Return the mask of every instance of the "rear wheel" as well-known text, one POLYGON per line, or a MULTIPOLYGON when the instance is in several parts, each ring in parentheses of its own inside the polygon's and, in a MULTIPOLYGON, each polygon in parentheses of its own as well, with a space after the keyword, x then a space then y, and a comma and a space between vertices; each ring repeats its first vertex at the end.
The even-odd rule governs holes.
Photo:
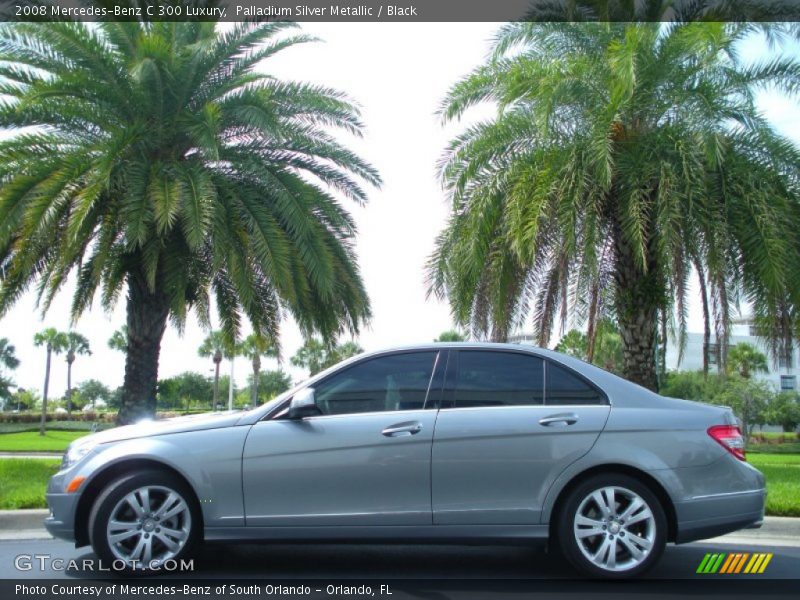
POLYGON ((129 571, 157 570, 163 567, 165 562, 184 558, 190 553, 198 538, 201 520, 193 495, 187 486, 164 472, 150 470, 121 477, 109 484, 97 499, 90 514, 89 525, 91 545, 105 565, 118 570, 122 567, 129 571))
POLYGON ((561 549, 572 564, 585 574, 596 577, 625 578, 641 574, 650 568, 658 561, 666 543, 667 523, 663 508, 657 498, 649 488, 633 477, 620 474, 602 474, 591 478, 574 489, 569 495, 558 517, 557 530, 561 549))

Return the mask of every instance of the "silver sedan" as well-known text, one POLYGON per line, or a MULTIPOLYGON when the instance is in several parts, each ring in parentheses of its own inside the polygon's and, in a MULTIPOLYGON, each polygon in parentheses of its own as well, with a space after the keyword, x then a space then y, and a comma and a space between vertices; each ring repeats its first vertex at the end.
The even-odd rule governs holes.
POLYGON ((548 540, 584 575, 630 578, 654 566, 667 542, 683 543, 761 524, 766 494, 763 475, 746 462, 741 435, 730 409, 665 398, 584 362, 551 351, 518 345, 484 344, 433 344, 365 354, 336 365, 266 404, 247 412, 207 415, 141 423, 83 437, 68 448, 61 470, 51 479, 46 497, 52 514, 44 522, 53 535, 92 547, 103 562, 125 569, 154 569, 185 557, 202 540, 398 541, 520 543, 548 540))

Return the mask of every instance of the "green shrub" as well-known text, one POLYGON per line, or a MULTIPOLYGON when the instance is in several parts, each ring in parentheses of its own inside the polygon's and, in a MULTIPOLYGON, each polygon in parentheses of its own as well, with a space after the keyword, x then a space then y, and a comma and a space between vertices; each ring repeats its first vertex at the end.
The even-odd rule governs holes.
POLYGON ((796 392, 781 392, 774 397, 767 408, 765 416, 768 423, 782 426, 784 432, 794 432, 800 423, 800 395, 796 392))

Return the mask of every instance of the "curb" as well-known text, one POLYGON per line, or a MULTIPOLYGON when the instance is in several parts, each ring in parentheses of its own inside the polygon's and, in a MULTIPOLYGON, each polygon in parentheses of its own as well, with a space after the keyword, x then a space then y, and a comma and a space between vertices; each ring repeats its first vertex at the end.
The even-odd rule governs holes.
POLYGON ((0 459, 8 459, 12 458, 21 459, 60 459, 63 457, 63 453, 42 452, 8 452, 4 451, 0 453, 0 459))
POLYGON ((49 515, 49 509, 24 509, 22 510, 4 510, 0 511, 0 539, 3 539, 7 533, 23 530, 36 530, 45 531, 43 523, 44 519, 49 515))

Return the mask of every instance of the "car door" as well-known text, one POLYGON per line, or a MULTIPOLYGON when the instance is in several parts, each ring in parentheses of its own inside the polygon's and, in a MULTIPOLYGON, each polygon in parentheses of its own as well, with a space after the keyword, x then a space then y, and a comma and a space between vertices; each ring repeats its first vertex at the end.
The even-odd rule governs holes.
POLYGON ((366 359, 344 368, 314 384, 316 402, 322 414, 299 420, 276 418, 254 424, 245 443, 243 458, 243 488, 247 526, 370 525, 416 525, 432 523, 430 484, 430 457, 437 402, 436 393, 440 392, 444 366, 437 350, 394 353, 366 359), (441 374, 436 384, 432 379, 438 363, 441 374))
POLYGON ((541 508, 546 492, 559 473, 591 448, 605 424, 610 410, 605 395, 576 373, 556 363, 524 351, 461 350, 451 352, 442 407, 437 418, 432 455, 432 499, 435 524, 536 524, 540 522, 541 508))

